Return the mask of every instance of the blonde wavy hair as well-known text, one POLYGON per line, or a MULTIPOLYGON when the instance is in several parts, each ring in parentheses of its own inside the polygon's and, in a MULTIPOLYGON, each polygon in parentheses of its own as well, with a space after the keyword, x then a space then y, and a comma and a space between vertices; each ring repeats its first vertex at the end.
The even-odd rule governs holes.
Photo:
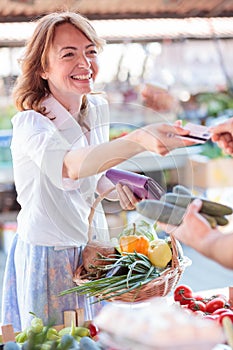
MULTIPOLYGON (((47 63, 48 52, 53 42, 56 28, 58 26, 65 23, 69 23, 85 34, 87 38, 93 42, 96 46, 99 53, 102 50, 105 43, 103 39, 99 37, 87 18, 79 14, 71 12, 63 12, 59 13, 52 13, 45 16, 38 20, 36 28, 32 36, 26 45, 24 54, 20 61, 22 74, 18 78, 13 90, 13 96, 16 107, 20 111, 32 109, 40 113, 45 114, 45 110, 42 106, 42 103, 45 97, 49 95, 50 91, 47 81, 41 78, 41 73, 46 70, 48 62, 47 63)), ((87 99, 84 95, 80 112, 82 115, 87 108, 87 99)))

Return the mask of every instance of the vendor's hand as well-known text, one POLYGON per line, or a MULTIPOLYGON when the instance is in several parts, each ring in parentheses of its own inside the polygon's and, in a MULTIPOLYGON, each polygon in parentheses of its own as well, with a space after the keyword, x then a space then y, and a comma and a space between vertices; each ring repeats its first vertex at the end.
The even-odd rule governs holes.
POLYGON ((174 124, 168 124, 164 123, 156 124, 151 124, 141 129, 141 133, 139 141, 146 149, 146 150, 158 153, 161 155, 165 155, 175 148, 190 146, 196 143, 188 140, 183 140, 177 136, 184 136, 189 134, 189 131, 182 128, 180 121, 178 121, 174 124))
MULTIPOLYGON (((164 230, 165 232, 174 234, 175 237, 182 242, 196 249, 202 244, 202 239, 209 235, 211 232, 211 227, 207 220, 199 213, 200 209, 201 209, 202 203, 200 199, 195 199, 188 207, 185 215, 182 222, 179 226, 175 226, 169 225, 162 223, 158 223, 158 226, 164 230)), ((200 248, 197 250, 201 250, 200 248)))
POLYGON ((210 132, 212 133, 212 138, 211 136, 212 141, 217 143, 220 148, 224 150, 227 154, 232 155, 233 155, 233 118, 230 118, 229 120, 214 127, 210 128, 210 132))
POLYGON ((140 201, 133 193, 128 186, 124 185, 122 185, 118 183, 116 186, 116 189, 118 193, 120 204, 123 210, 134 210, 136 205, 136 203, 140 201))
POLYGON ((150 84, 145 84, 142 89, 141 93, 144 105, 156 111, 163 112, 165 112, 177 110, 179 103, 178 99, 175 98, 170 92, 165 89, 161 87, 150 84))

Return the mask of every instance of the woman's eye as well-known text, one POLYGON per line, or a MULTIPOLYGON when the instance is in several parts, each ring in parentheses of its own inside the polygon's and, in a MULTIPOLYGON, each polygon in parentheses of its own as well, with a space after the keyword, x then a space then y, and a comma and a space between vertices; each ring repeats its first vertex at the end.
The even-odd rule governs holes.
POLYGON ((68 52, 62 56, 64 57, 62 58, 70 57, 74 56, 74 53, 72 52, 68 52))
POLYGON ((88 51, 88 54, 91 55, 97 55, 97 51, 93 49, 93 50, 88 51))

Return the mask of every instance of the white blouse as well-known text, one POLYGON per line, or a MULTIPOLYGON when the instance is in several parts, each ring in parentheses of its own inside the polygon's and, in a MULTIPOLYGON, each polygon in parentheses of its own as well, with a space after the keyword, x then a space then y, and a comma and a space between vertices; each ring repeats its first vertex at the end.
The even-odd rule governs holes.
MULTIPOLYGON (((63 159, 68 150, 102 143, 109 141, 109 113, 107 101, 101 95, 89 95, 88 99, 89 103, 89 113, 85 121, 90 127, 90 131, 83 130, 67 110, 56 100, 51 96, 45 100, 44 105, 49 113, 50 119, 32 110, 19 112, 12 118, 13 134, 11 146, 14 174, 14 178, 17 194, 17 199, 21 207, 17 220, 18 224, 17 231, 22 240, 35 245, 52 246, 59 248, 77 246, 87 243, 88 219, 91 206, 95 198, 95 191, 100 175, 91 176, 76 181, 62 177, 63 159)), ((95 234, 97 239, 104 240, 109 239, 105 216, 101 205, 99 205, 94 218, 95 234)))

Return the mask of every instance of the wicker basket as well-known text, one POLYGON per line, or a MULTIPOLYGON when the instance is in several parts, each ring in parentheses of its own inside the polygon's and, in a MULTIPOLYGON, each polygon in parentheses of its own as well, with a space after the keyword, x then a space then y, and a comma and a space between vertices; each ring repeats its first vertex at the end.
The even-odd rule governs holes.
MULTIPOLYGON (((164 270, 160 276, 149 282, 147 284, 132 291, 127 292, 119 296, 115 296, 107 300, 110 301, 117 301, 129 303, 134 302, 140 302, 145 301, 153 297, 160 297, 165 296, 175 288, 179 281, 184 271, 187 266, 191 265, 191 260, 184 255, 180 260, 176 240, 174 236, 170 234, 172 254, 171 266, 164 270)), ((88 242, 90 243, 92 240, 91 225, 96 207, 104 197, 114 189, 112 188, 96 199, 91 210, 89 217, 89 223, 88 242)), ((80 266, 75 272, 73 281, 78 285, 88 282, 84 279, 82 277, 83 266, 80 266)), ((97 296, 97 297, 101 298, 101 295, 97 296)))

